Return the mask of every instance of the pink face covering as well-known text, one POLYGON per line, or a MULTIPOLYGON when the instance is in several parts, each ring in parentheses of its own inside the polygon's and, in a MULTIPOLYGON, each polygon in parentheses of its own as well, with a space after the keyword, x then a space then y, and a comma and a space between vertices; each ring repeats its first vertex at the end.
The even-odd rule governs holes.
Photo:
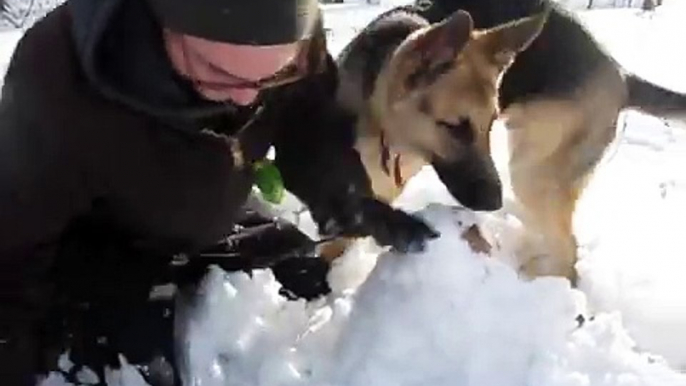
POLYGON ((230 101, 240 105, 249 105, 255 101, 260 91, 259 86, 251 86, 250 84, 273 75, 293 61, 298 52, 299 45, 297 42, 288 44, 271 46, 251 46, 212 41, 188 35, 179 34, 165 29, 164 33, 166 49, 173 66, 178 73, 192 81, 198 93, 208 100, 217 101, 230 101))

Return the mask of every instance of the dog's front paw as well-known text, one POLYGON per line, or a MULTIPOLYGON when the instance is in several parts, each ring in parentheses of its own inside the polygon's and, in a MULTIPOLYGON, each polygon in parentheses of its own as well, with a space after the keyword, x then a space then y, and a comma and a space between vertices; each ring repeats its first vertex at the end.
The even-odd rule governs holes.
POLYGON ((362 221, 371 236, 375 239, 377 243, 383 246, 390 246, 402 253, 420 252, 424 250, 428 241, 439 237, 440 233, 431 227, 418 217, 409 214, 401 210, 393 208, 389 205, 374 199, 365 199, 362 205, 362 221))
POLYGON ((326 207, 319 206, 311 212, 318 225, 321 234, 328 236, 362 237, 371 236, 380 246, 390 246, 403 253, 423 251, 428 240, 437 238, 440 234, 419 218, 373 198, 359 197, 352 198, 348 195, 347 199, 341 199, 330 202, 326 207))

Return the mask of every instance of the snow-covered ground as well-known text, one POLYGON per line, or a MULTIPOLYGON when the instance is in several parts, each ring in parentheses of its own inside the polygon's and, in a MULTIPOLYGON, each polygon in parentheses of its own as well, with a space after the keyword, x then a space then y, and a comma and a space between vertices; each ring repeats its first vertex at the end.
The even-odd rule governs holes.
MULTIPOLYGON (((686 240, 682 231, 686 226, 686 123, 664 120, 634 112, 625 112, 620 121, 621 136, 593 180, 576 215, 576 229, 581 246, 580 290, 571 289, 565 279, 551 278, 522 282, 508 265, 508 250, 491 257, 473 251, 462 236, 472 222, 504 241, 517 235, 512 222, 495 215, 478 215, 434 203, 453 203, 429 167, 412 180, 397 205, 419 212, 442 231, 443 237, 431 244, 429 250, 419 255, 400 255, 381 251, 368 241, 359 242, 335 267, 329 276, 334 293, 326 299, 310 303, 288 301, 278 295, 278 286, 269 271, 259 272, 253 277, 214 270, 207 278, 195 306, 186 308, 188 317, 181 320, 185 372, 189 385, 307 386, 404 385, 523 386, 686 386, 686 240)), ((686 46, 677 42, 686 32, 686 1, 665 0, 666 5, 653 14, 635 10, 597 10, 579 13, 586 24, 622 65, 650 80, 678 91, 686 92, 686 46)), ((331 51, 338 52, 360 27, 394 2, 389 0, 376 7, 353 3, 327 6, 326 14, 331 51)), ((130 369, 109 373, 109 384, 133 386, 145 384, 136 372, 130 369)), ((0 37, 0 54, 7 58, 17 34, 0 37)), ((502 155, 502 127, 495 128, 494 149, 502 155)), ((51 377, 45 385, 63 385, 58 376, 51 377)))

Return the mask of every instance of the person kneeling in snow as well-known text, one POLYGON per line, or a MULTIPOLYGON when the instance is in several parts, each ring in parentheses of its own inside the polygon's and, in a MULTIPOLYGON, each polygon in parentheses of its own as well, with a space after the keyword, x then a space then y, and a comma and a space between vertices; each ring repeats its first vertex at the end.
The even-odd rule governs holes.
MULTIPOLYGON (((144 284, 177 253, 193 253, 216 243, 228 234, 252 187, 254 174, 253 165, 263 159, 272 144, 276 150, 276 161, 286 187, 306 203, 323 232, 374 236, 379 243, 406 249, 437 235, 423 222, 373 199, 366 175, 353 146, 352 121, 333 104, 337 80, 334 62, 326 52, 317 0, 68 0, 30 28, 18 44, 8 68, 0 108, 0 385, 26 385, 34 382, 33 373, 53 367, 54 355, 45 358, 46 331, 61 326, 47 326, 48 314, 65 301, 60 296, 74 293, 94 303, 106 298, 114 304, 101 321, 113 328, 144 328, 121 315, 135 312, 137 299, 147 299, 150 288, 144 284)), ((143 345, 154 338, 144 333, 138 338, 143 345)))

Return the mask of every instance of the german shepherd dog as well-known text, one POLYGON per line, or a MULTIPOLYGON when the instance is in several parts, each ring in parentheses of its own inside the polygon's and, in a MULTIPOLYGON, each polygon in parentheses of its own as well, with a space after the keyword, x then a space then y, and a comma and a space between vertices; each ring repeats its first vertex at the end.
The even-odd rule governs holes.
MULTIPOLYGON (((358 36, 340 57, 343 82, 358 88, 358 95, 343 95, 343 100, 358 101, 350 107, 359 113, 359 148, 378 194, 385 199, 393 199, 409 177, 416 173, 420 164, 431 164, 454 198, 466 207, 477 210, 494 210, 501 207, 501 183, 490 158, 488 136, 491 123, 497 113, 506 125, 509 145, 509 169, 516 210, 528 234, 517 253, 523 274, 530 277, 546 275, 564 276, 576 282, 577 243, 573 234, 572 222, 576 203, 596 166, 615 137, 618 114, 625 108, 636 108, 651 114, 668 117, 686 113, 686 96, 655 86, 622 69, 569 12, 545 0, 418 0, 413 9, 421 18, 435 24, 423 31, 445 31, 451 23, 474 26, 477 31, 510 24, 505 28, 500 27, 496 46, 510 44, 510 52, 521 50, 509 67, 495 55, 487 57, 488 50, 477 42, 494 33, 471 32, 469 43, 462 47, 452 65, 428 66, 421 60, 428 45, 436 50, 436 42, 420 32, 400 45, 379 70, 370 70, 397 37, 386 31, 388 23, 400 26, 402 22, 378 21, 358 36), (382 171, 375 160, 387 158, 389 148, 395 169, 382 171), (543 19, 529 18, 542 7, 550 12, 541 30, 534 26, 543 19), (387 143, 386 148, 373 147, 374 137, 382 134, 387 143), (388 178, 396 177, 395 191, 386 188, 388 178)), ((406 8, 388 12, 387 21, 397 12, 411 12, 406 8)))
MULTIPOLYGON (((498 115, 498 83, 504 72, 514 59, 541 31, 549 10, 543 6, 538 13, 483 30, 474 30, 472 18, 467 12, 457 11, 444 20, 432 25, 411 7, 402 7, 383 14, 373 21, 343 50, 338 59, 340 82, 338 99, 341 106, 356 117, 357 125, 356 147, 367 170, 375 193, 380 199, 390 202, 399 194, 405 182, 426 163, 432 164, 449 190, 464 205, 473 210, 496 210, 502 205, 501 185, 488 151, 490 127, 498 115)), ((320 254, 329 259, 337 257, 347 245, 347 241, 342 240, 324 246, 320 254)))

